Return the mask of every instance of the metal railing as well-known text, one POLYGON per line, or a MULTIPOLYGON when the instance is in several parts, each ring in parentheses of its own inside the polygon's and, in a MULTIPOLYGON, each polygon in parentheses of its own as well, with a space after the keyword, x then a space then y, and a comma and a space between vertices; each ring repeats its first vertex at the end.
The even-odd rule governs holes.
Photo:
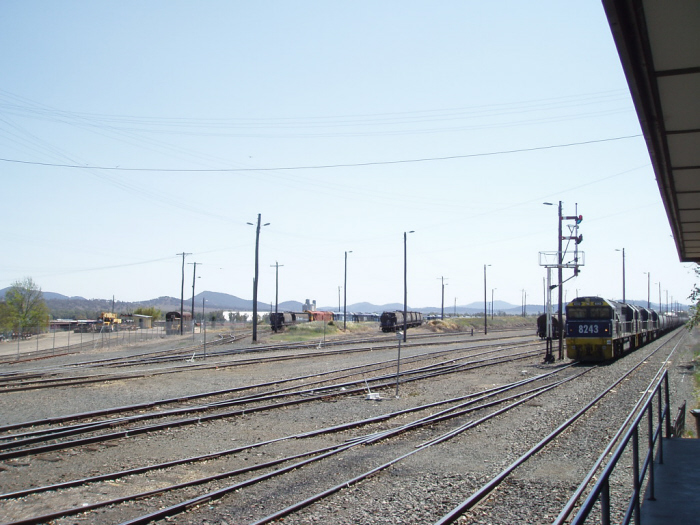
POLYGON ((654 462, 655 452, 658 447, 658 462, 663 465, 663 443, 661 439, 664 425, 667 439, 676 432, 670 421, 669 390, 668 370, 664 372, 648 395, 647 399, 600 475, 596 483, 571 523, 578 525, 585 523, 596 503, 600 502, 601 524, 606 525, 611 524, 611 500, 610 481, 614 471, 630 444, 632 445, 632 455, 633 489, 626 508, 622 524, 628 524, 633 520, 636 525, 640 525, 641 501, 641 492, 646 478, 650 500, 654 498, 654 462), (640 451, 640 435, 646 416, 647 452, 640 451), (657 419, 654 423, 654 405, 656 400, 657 419))

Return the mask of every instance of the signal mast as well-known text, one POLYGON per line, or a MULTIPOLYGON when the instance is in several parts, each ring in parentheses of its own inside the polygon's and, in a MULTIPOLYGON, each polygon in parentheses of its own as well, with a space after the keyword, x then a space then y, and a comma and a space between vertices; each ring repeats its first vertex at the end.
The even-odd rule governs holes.
MULTIPOLYGON (((563 336, 564 328, 562 315, 563 311, 563 283, 579 275, 581 265, 585 265, 585 252, 579 251, 578 246, 583 241, 583 235, 578 233, 579 226, 584 217, 578 214, 577 207, 574 216, 562 216, 562 201, 558 203, 558 252, 539 252, 539 264, 547 269, 546 296, 546 348, 545 363, 551 363, 555 361, 552 345, 552 315, 551 290, 558 287, 558 358, 563 360, 563 336), (558 284, 551 285, 551 271, 555 267, 558 271, 558 284), (569 246, 572 239, 574 243, 572 259, 565 261, 569 246), (563 281, 563 270, 565 269, 573 269, 573 275, 563 281), (573 224, 567 224, 569 235, 563 236, 563 221, 573 221, 573 224), (566 247, 561 246, 564 240, 568 241, 566 247)), ((552 205, 552 203, 545 202, 546 205, 552 205)))

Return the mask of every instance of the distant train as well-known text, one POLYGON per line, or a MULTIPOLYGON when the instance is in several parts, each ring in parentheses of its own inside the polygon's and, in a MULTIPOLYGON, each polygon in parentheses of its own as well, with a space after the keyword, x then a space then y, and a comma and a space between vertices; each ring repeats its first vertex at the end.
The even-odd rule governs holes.
POLYGON ((181 319, 179 311, 172 311, 165 314, 166 328, 166 334, 171 335, 176 335, 181 333, 181 322, 184 322, 183 331, 190 331, 187 327, 191 322, 192 318, 192 314, 189 312, 183 312, 182 319, 181 319))
MULTIPOLYGON (((537 319, 537 334, 541 339, 545 339, 547 336, 547 315, 542 313, 537 319)), ((552 320, 552 339, 559 339, 559 325, 558 314, 552 314, 551 318, 552 320)), ((565 325, 566 320, 566 316, 563 316, 562 320, 565 325)))
MULTIPOLYGON (((343 313, 335 313, 328 311, 306 311, 304 312, 279 312, 270 314, 270 324, 273 331, 280 331, 285 327, 301 323, 316 321, 322 321, 326 322, 335 321, 343 321, 343 313)), ((367 314, 347 313, 347 320, 354 322, 375 322, 379 320, 379 314, 367 314)))
POLYGON ((423 322, 423 317, 421 312, 406 312, 406 318, 404 323, 404 312, 402 311, 395 311, 393 312, 383 312, 380 317, 380 327, 383 332, 390 332, 404 329, 404 324, 406 328, 421 326, 423 322))
POLYGON ((688 319, 686 313, 658 313, 654 310, 596 297, 581 297, 573 300, 566 307, 566 323, 565 328, 567 355, 570 359, 581 361, 602 361, 617 358, 640 347, 685 323, 688 319))

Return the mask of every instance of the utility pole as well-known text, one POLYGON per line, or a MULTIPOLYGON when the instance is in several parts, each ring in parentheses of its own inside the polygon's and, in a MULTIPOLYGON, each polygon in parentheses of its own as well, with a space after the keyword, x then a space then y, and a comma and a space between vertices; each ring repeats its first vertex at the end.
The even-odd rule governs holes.
MULTIPOLYGON (((258 214, 256 231, 255 256, 255 263, 253 287, 253 324, 252 341, 257 343, 257 300, 258 284, 259 256, 259 238, 261 227, 261 214, 258 214)), ((255 224, 249 222, 248 225, 256 226, 255 224)), ((263 226, 269 225, 271 223, 265 223, 263 226)))
POLYGON ((185 258, 186 256, 192 254, 190 253, 183 252, 175 255, 182 255, 182 270, 181 293, 181 297, 180 320, 180 335, 183 335, 183 329, 184 299, 184 278, 185 258))
POLYGON ((563 290, 562 273, 563 269, 562 234, 562 224, 563 220, 562 211, 562 201, 559 201, 558 206, 558 276, 558 324, 559 328, 558 333, 558 344, 559 360, 563 359, 563 334, 564 330, 562 313, 563 305, 563 290))
POLYGON ((442 288, 441 311, 441 319, 444 320, 444 298, 445 284, 444 282, 446 278, 443 276, 437 279, 441 280, 442 285, 441 290, 442 288))
POLYGON ((487 335, 487 321, 488 317, 487 312, 487 290, 486 271, 486 267, 492 265, 486 265, 485 263, 484 268, 484 334, 487 335))
POLYGON ((407 233, 414 233, 414 231, 410 231, 408 232, 404 232, 404 313, 404 320, 403 341, 406 342, 407 332, 407 233))
POLYGON ((271 267, 275 267, 276 268, 275 293, 275 323, 277 323, 278 305, 278 271, 279 267, 283 267, 285 265, 281 265, 276 261, 274 265, 270 265, 271 267))
POLYGON ((343 331, 346 331, 347 313, 347 257, 348 253, 352 253, 352 251, 345 251, 345 263, 344 270, 343 303, 343 310, 344 314, 343 319, 343 331))
POLYGON ((187 263, 193 265, 193 273, 192 296, 191 302, 192 318, 192 332, 194 335, 195 305, 195 290, 196 272, 196 268, 197 264, 203 264, 201 263, 196 262, 192 263, 187 263))

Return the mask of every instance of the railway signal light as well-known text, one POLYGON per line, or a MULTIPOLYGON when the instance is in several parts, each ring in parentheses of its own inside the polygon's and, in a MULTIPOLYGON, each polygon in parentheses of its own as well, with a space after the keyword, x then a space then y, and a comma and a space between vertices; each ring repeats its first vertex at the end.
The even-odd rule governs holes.
POLYGON ((583 239, 583 235, 581 234, 579 234, 579 236, 575 238, 576 242, 577 245, 581 243, 583 239))
POLYGON ((576 226, 577 225, 581 223, 583 219, 582 215, 577 216, 575 219, 576 226))

